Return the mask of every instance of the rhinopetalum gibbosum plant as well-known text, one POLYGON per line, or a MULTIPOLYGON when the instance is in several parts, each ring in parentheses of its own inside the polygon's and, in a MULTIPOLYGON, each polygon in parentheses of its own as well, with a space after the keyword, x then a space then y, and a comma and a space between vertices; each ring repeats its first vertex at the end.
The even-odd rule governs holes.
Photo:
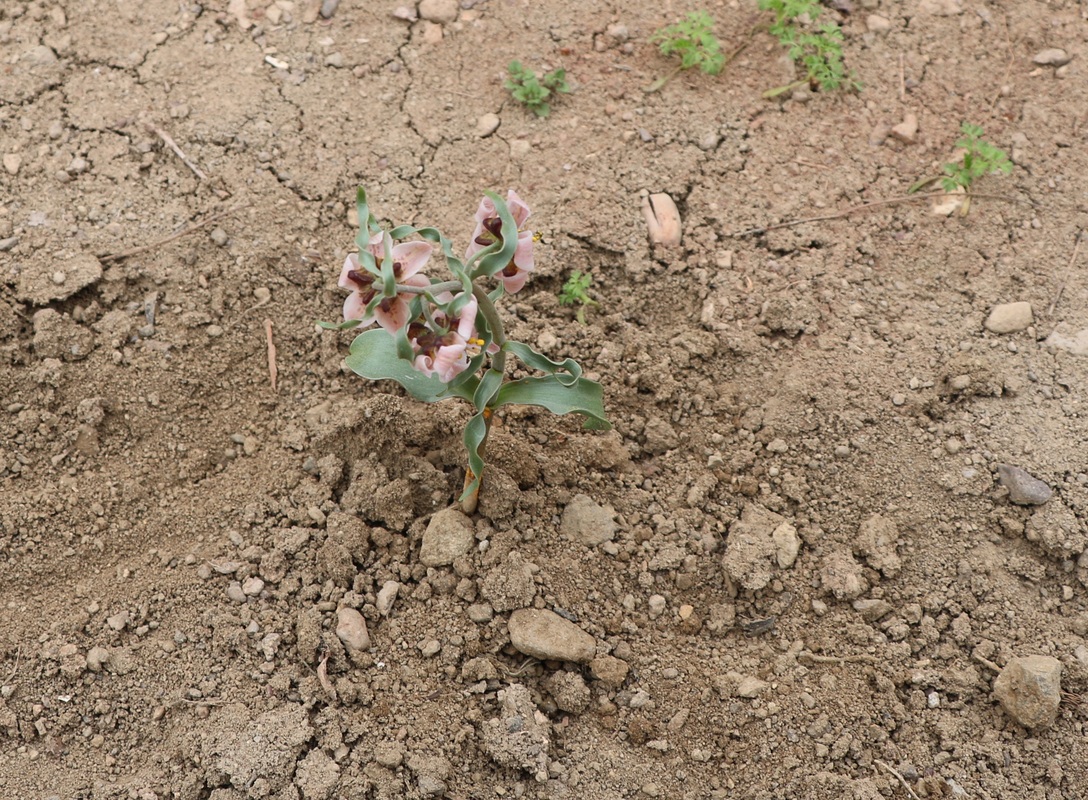
POLYGON ((496 409, 512 404, 536 405, 558 414, 577 413, 585 417, 585 428, 604 430, 611 427, 604 415, 601 385, 582 377, 581 367, 571 358, 555 362, 525 344, 507 339, 495 301, 522 289, 534 268, 534 233, 526 227, 531 211, 512 189, 505 200, 489 191, 475 214, 475 229, 462 259, 455 255, 451 241, 435 228, 402 225, 383 231, 370 210, 364 189, 357 191, 358 253, 347 256, 337 284, 350 292, 344 304, 342 324, 318 323, 328 329, 379 326, 355 337, 345 363, 353 372, 371 380, 390 379, 400 383, 415 399, 430 403, 458 397, 469 402, 475 409, 462 437, 469 457, 461 503, 467 513, 474 511, 485 466, 486 443, 496 409), (507 357, 518 357, 526 368, 543 374, 511 379, 507 374, 507 357), (433 244, 439 245, 438 260, 444 261, 447 277, 426 274, 435 254, 433 244))

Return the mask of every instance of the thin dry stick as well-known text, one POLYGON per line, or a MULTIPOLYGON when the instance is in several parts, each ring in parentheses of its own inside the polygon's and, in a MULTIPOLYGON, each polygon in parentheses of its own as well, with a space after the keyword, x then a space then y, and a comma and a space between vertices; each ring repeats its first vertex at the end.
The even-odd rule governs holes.
POLYGON ((271 387, 273 393, 277 393, 277 381, 278 371, 276 361, 276 348, 273 341, 273 329, 271 320, 267 319, 264 320, 267 342, 267 351, 268 365, 271 387))
POLYGON ((886 770, 898 779, 913 800, 921 800, 913 790, 901 774, 887 763, 880 760, 876 760, 873 762, 886 770))
POLYGON ((207 180, 207 177, 185 154, 170 135, 154 124, 149 124, 148 127, 161 138, 166 145, 175 152, 175 153, 190 170, 201 180, 207 180))
MULTIPOLYGON (((948 196, 948 192, 933 192, 935 193, 919 194, 870 202, 839 212, 794 220, 762 227, 753 228, 726 234, 729 238, 737 238, 795 226, 811 222, 825 221, 844 218, 865 210, 877 207, 948 196)), ((1029 202, 1001 195, 971 193, 968 197, 977 198, 993 199, 1018 203, 1029 202)))
POLYGON ((198 223, 191 223, 181 230, 156 242, 118 253, 98 256, 100 261, 117 261, 150 251, 183 237, 249 206, 249 202, 241 202, 198 223))
POLYGON ((905 101, 906 88, 905 90, 905 63, 904 54, 900 52, 899 57, 899 98, 901 101, 905 101))
MULTIPOLYGON (((1081 244, 1084 238, 1084 232, 1082 231, 1077 234, 1074 250, 1066 269, 1066 274, 1071 273, 1077 259, 1081 244)), ((1052 316, 1056 306, 1060 300, 1066 284, 1063 280, 1047 312, 1048 317, 1052 316)))

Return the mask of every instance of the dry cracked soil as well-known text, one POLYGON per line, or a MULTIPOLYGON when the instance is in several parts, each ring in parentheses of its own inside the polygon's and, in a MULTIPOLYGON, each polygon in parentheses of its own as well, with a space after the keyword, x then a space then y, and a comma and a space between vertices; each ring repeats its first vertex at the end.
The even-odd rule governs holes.
POLYGON ((709 3, 730 66, 717 78, 686 71, 652 94, 643 89, 672 68, 650 36, 700 6, 671 2, 380 0, 2 0, 0 29, 0 797, 60 800, 331 800, 335 798, 610 798, 1055 800, 1088 796, 1088 467, 1085 463, 1088 333, 1088 155, 1088 6, 1069 0, 862 0, 828 3, 861 91, 761 93, 798 77, 753 0, 709 3), (464 404, 419 405, 390 382, 367 384, 342 365, 352 334, 319 331, 344 302, 335 280, 355 237, 354 194, 361 183, 382 220, 436 226, 464 247, 482 191, 515 188, 533 209, 538 268, 523 291, 500 302, 512 334, 555 358, 576 357, 602 385, 614 431, 596 433, 532 407, 511 408, 496 425, 482 503, 471 519, 449 510, 462 486, 464 404), (889 202, 951 160, 965 120, 1011 154, 1012 174, 982 178, 967 214, 936 214, 931 199, 889 202), (541 72, 565 67, 572 89, 541 119, 515 103, 502 83, 512 59, 541 72), (684 221, 678 248, 651 245, 640 205, 646 192, 671 195, 684 221), (584 325, 556 296, 573 269, 594 277, 584 325))

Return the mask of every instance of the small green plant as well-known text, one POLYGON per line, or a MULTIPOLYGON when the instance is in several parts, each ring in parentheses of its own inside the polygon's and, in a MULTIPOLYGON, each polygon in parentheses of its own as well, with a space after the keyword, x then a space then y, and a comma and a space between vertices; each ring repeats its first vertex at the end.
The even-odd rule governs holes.
POLYGON ((961 126, 962 136, 954 145, 964 151, 962 161, 946 163, 942 168, 943 175, 924 178, 911 186, 908 190, 908 194, 912 194, 938 181, 945 192, 952 193, 962 190, 966 195, 959 211, 960 216, 966 216, 969 211, 971 202, 971 190, 975 182, 986 175, 997 173, 1008 174, 1012 172, 1012 164, 1006 152, 982 138, 984 132, 981 126, 965 122, 961 126))
POLYGON ((759 9, 774 13, 774 20, 768 29, 787 49, 790 59, 801 64, 806 71, 805 79, 764 92, 764 96, 770 98, 791 90, 807 82, 827 91, 841 89, 861 89, 861 84, 844 67, 842 48, 843 34, 837 23, 825 21, 819 24, 815 22, 823 11, 818 0, 759 0, 759 9))
POLYGON ((585 315, 585 309, 589 306, 596 306, 600 304, 588 295, 588 289, 592 286, 593 280, 592 274, 574 270, 560 291, 558 298, 561 305, 566 306, 580 305, 575 315, 579 323, 586 324, 585 315))
POLYGON ((680 56, 680 65, 671 73, 657 80, 646 89, 647 92, 657 91, 679 72, 697 67, 707 75, 718 75, 725 66, 726 60, 721 51, 720 42, 713 33, 714 19, 705 11, 696 11, 688 14, 685 20, 659 30, 651 37, 651 41, 658 44, 662 54, 666 56, 680 56))
POLYGON ((965 122, 961 126, 962 137, 957 141, 955 147, 965 150, 962 162, 944 164, 943 171, 947 177, 941 178, 941 186, 948 192, 952 192, 961 187, 966 191, 970 190, 975 181, 986 175, 995 173, 1008 174, 1012 172, 1012 163, 1004 151, 982 138, 984 132, 982 127, 965 122))
POLYGON ((540 117, 549 116, 551 109, 548 100, 556 93, 570 93, 570 88, 565 78, 565 70, 560 68, 545 74, 539 79, 534 71, 523 66, 520 62, 515 60, 508 65, 509 76, 504 85, 516 101, 520 102, 540 117))

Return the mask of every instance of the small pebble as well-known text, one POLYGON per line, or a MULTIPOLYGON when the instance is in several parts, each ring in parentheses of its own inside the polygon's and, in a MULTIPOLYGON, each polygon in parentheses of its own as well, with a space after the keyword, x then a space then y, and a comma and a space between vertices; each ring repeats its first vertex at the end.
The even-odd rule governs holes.
POLYGON ((22 161, 22 157, 18 154, 10 153, 3 156, 3 165, 5 169, 9 174, 14 175, 18 174, 22 161))
POLYGON ((1000 304, 993 307, 984 324, 985 328, 994 333, 1003 334, 1021 331, 1029 327, 1033 322, 1033 314, 1032 307, 1029 302, 1020 301, 1011 303, 1000 304))
POLYGON ((251 576, 244 581, 241 587, 243 592, 246 596, 253 597, 259 595, 265 586, 265 582, 260 578, 255 576, 251 576))
POLYGON ((353 608, 346 607, 340 609, 337 613, 337 620, 336 635, 349 649, 360 652, 368 649, 370 645, 370 639, 365 620, 361 614, 353 608))
POLYGON ((457 0, 421 0, 418 7, 418 13, 422 19, 441 24, 453 23, 457 18, 459 11, 459 5, 457 0))
POLYGON ((231 581, 226 588, 226 596, 234 603, 242 604, 246 602, 246 596, 239 581, 231 581))
POLYGON ((489 112, 479 117, 477 121, 476 130, 477 135, 481 138, 486 138, 496 131, 500 125, 501 121, 497 114, 489 112))
POLYGON ((1053 491, 1047 484, 1031 475, 1020 467, 1004 464, 998 464, 999 483, 1008 489, 1010 502, 1020 505, 1041 505, 1045 503, 1051 498, 1053 491))
POLYGON ((228 241, 228 234, 220 227, 216 227, 210 232, 210 237, 217 246, 222 247, 226 245, 228 241))
POLYGON ((1042 66, 1049 66, 1060 67, 1070 62, 1071 58, 1064 49, 1057 48, 1049 48, 1036 53, 1032 60, 1036 64, 1042 66))

